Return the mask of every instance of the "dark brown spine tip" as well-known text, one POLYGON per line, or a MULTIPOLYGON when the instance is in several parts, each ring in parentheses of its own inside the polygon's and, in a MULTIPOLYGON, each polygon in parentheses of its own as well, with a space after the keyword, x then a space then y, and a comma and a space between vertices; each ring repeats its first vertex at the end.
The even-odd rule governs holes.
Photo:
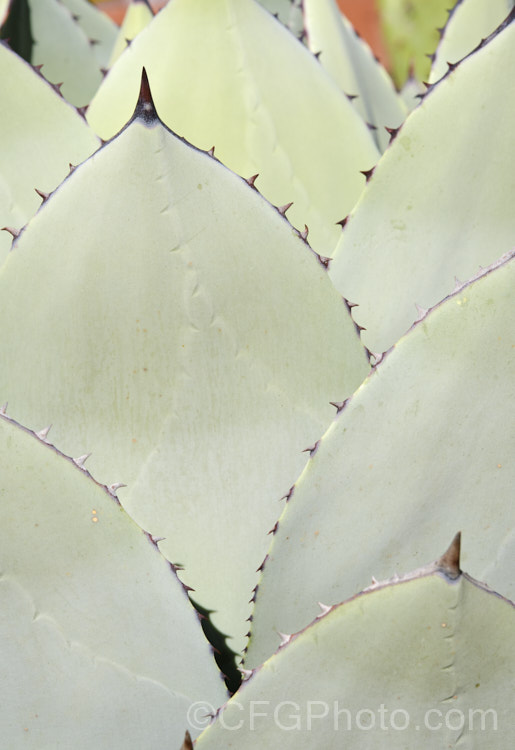
POLYGON ((286 502, 288 502, 292 496, 295 488, 295 486, 293 485, 286 494, 281 497, 280 500, 286 500, 286 502))
POLYGON ((186 731, 184 741, 180 750, 193 750, 193 745, 191 737, 189 731, 186 731))
POLYGON ((319 444, 320 441, 315 442, 313 445, 303 450, 302 452, 308 452, 310 453, 310 457, 314 455, 316 452, 318 448, 319 444))
POLYGON ((390 137, 390 143, 394 140, 398 133, 400 129, 401 128, 390 128, 385 126, 385 129, 388 133, 390 137))
POLYGON ((246 178, 246 182, 252 187, 253 187, 254 189, 256 180, 259 176, 259 173, 257 173, 248 178, 246 178))
POLYGON ((372 176, 375 168, 374 167, 368 170, 360 170, 361 174, 365 175, 366 181, 368 183, 372 176))
POLYGON ((438 569, 451 579, 456 579, 461 574, 460 563, 461 532, 458 531, 446 552, 437 561, 437 565, 438 569))
POLYGON ((151 92, 147 73, 145 67, 143 67, 139 95, 134 114, 133 119, 138 118, 142 118, 147 124, 151 124, 158 120, 158 116, 156 111, 151 92))
POLYGON ((349 216, 346 216, 345 218, 337 222, 336 223, 336 224, 341 226, 342 230, 343 230, 347 223, 349 219, 349 216))

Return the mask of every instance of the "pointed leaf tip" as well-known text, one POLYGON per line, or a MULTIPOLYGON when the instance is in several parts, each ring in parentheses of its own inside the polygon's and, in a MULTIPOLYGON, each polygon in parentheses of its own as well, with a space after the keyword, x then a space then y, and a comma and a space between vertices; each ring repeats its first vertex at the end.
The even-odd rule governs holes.
POLYGON ((147 73, 145 67, 143 67, 142 72, 139 96, 132 119, 141 118, 148 124, 152 124, 159 119, 155 107, 153 100, 147 73))
POLYGON ((182 745, 180 750, 193 750, 193 745, 191 737, 189 731, 186 731, 184 741, 182 745))
POLYGON ((461 574, 460 565, 461 532, 458 532, 455 536, 448 549, 437 561, 437 566, 448 578, 455 579, 461 574))

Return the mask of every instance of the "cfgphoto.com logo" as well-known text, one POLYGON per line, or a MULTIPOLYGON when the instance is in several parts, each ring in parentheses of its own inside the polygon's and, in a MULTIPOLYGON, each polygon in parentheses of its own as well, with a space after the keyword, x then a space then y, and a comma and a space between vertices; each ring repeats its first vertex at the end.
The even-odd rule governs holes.
MULTIPOLYGON (((464 711, 455 707, 444 710, 440 708, 430 708, 416 718, 403 708, 389 709, 383 704, 375 708, 366 707, 352 711, 337 701, 329 702, 310 700, 302 703, 286 700, 275 703, 264 699, 243 704, 232 700, 227 709, 218 713, 216 720, 223 729, 234 732, 239 730, 256 731, 271 723, 280 730, 285 732, 306 731, 316 731, 323 723, 336 732, 368 732, 372 731, 401 732, 409 729, 423 732, 452 731, 456 732, 469 731, 497 731, 497 712, 493 709, 470 708, 464 711)), ((190 706, 187 717, 191 729, 198 731, 207 727, 212 721, 216 713, 215 707, 206 702, 196 702, 190 706)))

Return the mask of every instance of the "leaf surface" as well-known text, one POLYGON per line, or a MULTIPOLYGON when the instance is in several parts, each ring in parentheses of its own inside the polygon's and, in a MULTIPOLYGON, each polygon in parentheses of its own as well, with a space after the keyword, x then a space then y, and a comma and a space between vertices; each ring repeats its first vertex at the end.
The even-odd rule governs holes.
POLYGON ((91 43, 89 37, 74 18, 72 13, 66 5, 58 0, 29 0, 31 12, 31 24, 34 43, 31 61, 33 65, 43 65, 43 75, 53 84, 62 84, 62 95, 75 106, 82 107, 87 105, 102 81, 102 74, 95 50, 96 45, 91 43))
POLYGON ((354 104, 365 121, 374 127, 373 134, 379 149, 383 152, 389 141, 389 136, 384 127, 397 128, 403 123, 408 110, 395 90, 392 80, 384 68, 375 58, 369 46, 362 40, 346 17, 340 13, 336 0, 303 0, 304 23, 307 43, 312 52, 319 54, 319 59, 322 65, 333 77, 343 92, 356 98, 354 104))
POLYGON ((431 545, 441 544, 460 527, 468 540, 463 563, 479 579, 489 581, 494 588, 513 600, 515 593, 512 572, 515 559, 515 516, 513 508, 515 425, 513 414, 515 383, 512 375, 515 364, 513 285, 515 281, 514 251, 497 266, 462 288, 422 318, 385 357, 337 415, 296 484, 276 529, 258 589, 246 665, 257 666, 277 648, 280 632, 295 632, 316 614, 316 601, 332 604, 355 594, 372 580, 388 577, 394 568, 399 574, 431 557, 431 545))
POLYGON ((285 219, 250 186, 211 157, 173 135, 141 105, 135 120, 118 136, 77 169, 52 196, 23 233, 0 274, 0 329, 5 338, 0 377, 0 393, 30 426, 53 422, 56 438, 70 455, 93 451, 91 465, 99 477, 114 476, 129 486, 122 493, 122 503, 142 526, 165 540, 159 546, 172 562, 185 565, 184 580, 196 590, 195 599, 206 608, 219 610, 214 622, 243 646, 251 591, 280 507, 279 503, 306 462, 305 450, 320 435, 334 411, 328 402, 355 389, 370 368, 344 301, 332 286, 323 263, 285 219))
POLYGON ((428 308, 450 293, 456 276, 461 280, 471 278, 480 266, 487 266, 512 248, 515 234, 515 216, 512 199, 515 189, 515 151, 513 135, 515 116, 515 23, 511 20, 431 89, 418 108, 413 111, 380 161, 361 198, 348 219, 332 262, 330 272, 333 282, 345 297, 358 305, 352 312, 357 323, 365 328, 362 341, 374 352, 385 352, 409 327, 417 317, 416 304, 428 308))
POLYGON ((436 750, 462 745, 487 750, 493 746, 502 750, 513 747, 514 736, 511 701, 515 667, 513 658, 515 606, 465 574, 450 578, 435 563, 396 581, 385 581, 322 614, 306 629, 283 639, 287 642, 250 676, 196 743, 198 750, 277 747, 300 750, 316 747, 332 750, 347 747, 369 750, 402 750, 408 747, 421 747, 436 750))
POLYGON ((277 16, 280 21, 294 34, 299 37, 302 34, 304 26, 303 21, 303 0, 259 0, 260 4, 264 7, 271 13, 277 16))
POLYGON ((128 5, 113 48, 109 61, 108 67, 111 67, 128 45, 150 22, 154 15, 152 8, 147 0, 132 0, 128 5))
POLYGON ((487 3, 477 0, 459 0, 454 7, 443 32, 440 42, 436 50, 428 81, 434 83, 447 73, 449 64, 454 65, 467 55, 488 36, 502 23, 514 6, 513 0, 491 0, 487 3))
POLYGON ((108 15, 97 8, 87 0, 61 0, 76 18, 77 22, 89 39, 93 41, 93 51, 100 66, 106 68, 119 30, 117 26, 108 15))
MULTIPOLYGON (((34 189, 49 193, 68 175, 70 162, 77 165, 99 147, 100 141, 77 111, 59 96, 41 76, 4 45, 0 43, 0 97, 2 112, 0 119, 0 140, 3 145, 0 154, 0 228, 5 226, 20 230, 41 205, 41 198, 34 189)), ((12 237, 6 232, 0 232, 0 263, 4 261, 10 249, 12 237)))
POLYGON ((0 650, 2 666, 2 742, 5 747, 67 747, 73 736, 73 746, 82 749, 94 747, 162 747, 183 736, 190 704, 203 699, 215 704, 225 698, 224 686, 197 617, 179 580, 159 551, 119 505, 115 496, 62 453, 0 414, 0 435, 2 520, 0 534, 0 650))
POLYGON ((324 256, 331 256, 339 236, 336 224, 355 203, 363 189, 364 179, 360 171, 370 169, 379 156, 370 133, 355 109, 305 47, 254 0, 175 0, 165 7, 133 42, 128 53, 123 55, 111 69, 88 109, 88 121, 103 138, 112 136, 131 116, 137 96, 142 66, 148 71, 158 113, 166 124, 199 148, 208 149, 215 146, 217 157, 232 170, 246 178, 259 172, 259 190, 276 206, 294 202, 287 216, 301 232, 308 225, 311 245, 324 256))

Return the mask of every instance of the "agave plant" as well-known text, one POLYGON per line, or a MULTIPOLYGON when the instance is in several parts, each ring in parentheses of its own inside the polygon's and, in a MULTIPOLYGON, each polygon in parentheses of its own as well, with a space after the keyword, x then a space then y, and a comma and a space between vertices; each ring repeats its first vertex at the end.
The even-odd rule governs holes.
POLYGON ((3 736, 7 747, 162 748, 192 748, 263 747, 443 748, 466 742, 474 748, 510 748, 514 637, 513 398, 513 245, 515 13, 512 2, 492 2, 488 13, 473 0, 458 1, 441 35, 424 94, 400 93, 332 1, 172 0, 155 18, 146 2, 133 0, 121 36, 99 11, 82 0, 11 3, 3 28, 26 61, 5 44, 0 46, 1 153, 0 221, 5 227, 0 264, 0 399, 10 403, 0 413, 2 516, 0 559, 3 736))

